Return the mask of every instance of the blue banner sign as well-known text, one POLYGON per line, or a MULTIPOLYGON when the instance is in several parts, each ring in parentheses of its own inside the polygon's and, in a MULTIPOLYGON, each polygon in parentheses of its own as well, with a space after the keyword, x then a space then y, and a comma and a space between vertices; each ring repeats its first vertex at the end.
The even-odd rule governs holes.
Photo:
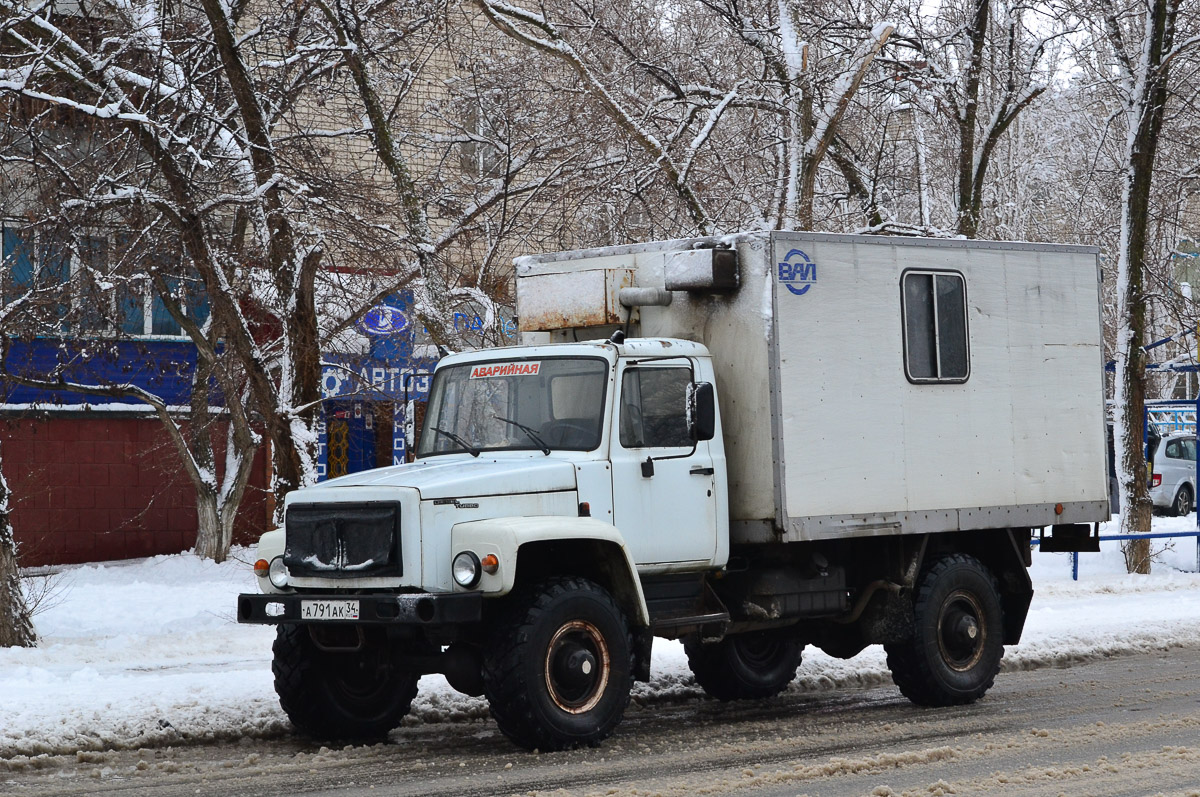
POLYGON ((321 391, 324 399, 341 398, 354 398, 377 401, 427 400, 430 380, 436 360, 412 360, 402 365, 383 362, 367 357, 354 357, 347 355, 325 354, 322 359, 321 391))
MULTIPOLYGON (((170 405, 186 405, 190 402, 193 374, 196 364, 196 349, 189 341, 70 339, 37 338, 32 340, 12 340, 5 365, 9 372, 30 378, 43 380, 60 377, 65 381, 96 386, 134 385, 154 394, 170 405)), ((7 382, 0 386, 5 404, 63 407, 89 405, 142 404, 135 398, 38 389, 7 382)), ((222 400, 214 388, 211 401, 218 405, 222 400)))

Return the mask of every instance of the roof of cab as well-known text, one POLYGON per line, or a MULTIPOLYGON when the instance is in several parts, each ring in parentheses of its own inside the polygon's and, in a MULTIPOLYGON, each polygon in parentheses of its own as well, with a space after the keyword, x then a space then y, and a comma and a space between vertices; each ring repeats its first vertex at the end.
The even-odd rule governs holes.
POLYGON ((581 356, 600 356, 610 360, 618 356, 642 358, 661 358, 709 356, 709 349, 702 344, 687 340, 671 338, 630 338, 619 344, 602 339, 590 341, 490 348, 450 355, 440 362, 438 366, 469 362, 491 361, 516 358, 526 359, 542 357, 581 356))

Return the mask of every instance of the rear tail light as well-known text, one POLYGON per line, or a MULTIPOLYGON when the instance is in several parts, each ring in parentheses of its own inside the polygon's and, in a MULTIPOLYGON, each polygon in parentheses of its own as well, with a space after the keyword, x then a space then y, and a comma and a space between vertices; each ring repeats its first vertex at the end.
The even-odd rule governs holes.
POLYGON ((1152 475, 1150 487, 1155 488, 1160 486, 1162 482, 1162 478, 1161 474, 1156 473, 1152 475))

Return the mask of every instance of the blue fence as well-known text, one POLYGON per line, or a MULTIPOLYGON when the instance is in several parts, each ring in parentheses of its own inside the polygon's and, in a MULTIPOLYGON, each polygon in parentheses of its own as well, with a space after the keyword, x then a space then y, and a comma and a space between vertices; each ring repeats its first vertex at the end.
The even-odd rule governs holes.
MULTIPOLYGON (((1196 538, 1196 572, 1200 574, 1200 530, 1191 532, 1170 532, 1127 535, 1099 535, 1099 541, 1121 541, 1141 539, 1181 538, 1196 538)), ((1072 580, 1078 581, 1079 575, 1079 554, 1074 551, 1071 555, 1072 569, 1072 580)), ((1039 539, 1035 537, 1031 541, 1031 545, 1039 544, 1039 539)), ((1198 514, 1198 523, 1200 523, 1200 514, 1198 514)))
POLYGON ((1196 421, 1197 414, 1195 401, 1180 402, 1172 402, 1168 404, 1157 402, 1146 402, 1147 424, 1155 427, 1161 436, 1176 432, 1190 432, 1195 433, 1197 428, 1196 421))

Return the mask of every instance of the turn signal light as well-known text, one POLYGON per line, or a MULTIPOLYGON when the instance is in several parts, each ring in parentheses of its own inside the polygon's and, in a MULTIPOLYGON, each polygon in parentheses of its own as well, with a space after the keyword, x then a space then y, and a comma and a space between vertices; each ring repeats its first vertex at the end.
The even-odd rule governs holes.
POLYGON ((489 574, 494 574, 498 571, 499 563, 498 557, 494 554, 486 554, 481 561, 481 566, 484 571, 489 574))
POLYGON ((255 574, 259 577, 267 578, 271 564, 265 559, 259 559, 254 564, 253 569, 255 574))

